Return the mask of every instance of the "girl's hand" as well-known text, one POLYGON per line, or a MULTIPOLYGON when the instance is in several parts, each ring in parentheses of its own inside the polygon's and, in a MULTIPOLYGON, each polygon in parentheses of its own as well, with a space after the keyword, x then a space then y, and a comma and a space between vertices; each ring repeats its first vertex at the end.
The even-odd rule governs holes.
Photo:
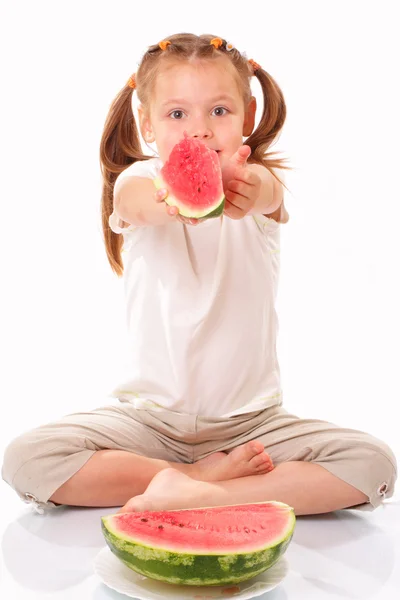
MULTIPOLYGON (((165 203, 166 210, 169 216, 175 216, 177 221, 187 225, 197 225, 206 219, 193 219, 185 217, 179 214, 179 211, 177 207, 170 206, 165 203)), ((168 190, 164 189, 158 189, 155 194, 155 198, 156 202, 163 202, 168 195, 168 190)))
POLYGON ((250 170, 247 164, 247 160, 251 152, 250 147, 243 144, 231 158, 226 166, 222 170, 223 183, 226 200, 225 204, 224 213, 229 217, 236 220, 242 219, 253 207, 259 195, 261 187, 261 180, 259 175, 250 170))

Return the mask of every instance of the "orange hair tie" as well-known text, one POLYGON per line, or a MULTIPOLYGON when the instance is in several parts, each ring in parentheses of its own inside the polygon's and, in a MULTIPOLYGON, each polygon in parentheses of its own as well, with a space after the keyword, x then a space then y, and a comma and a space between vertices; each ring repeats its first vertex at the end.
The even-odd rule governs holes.
POLYGON ((127 83, 130 88, 134 89, 136 88, 136 74, 132 74, 134 75, 131 75, 127 83))
POLYGON ((224 41, 220 38, 214 38, 210 41, 210 45, 212 45, 217 49, 218 49, 222 46, 223 42, 224 41))
POLYGON ((166 40, 159 42, 159 46, 161 49, 161 50, 165 51, 168 46, 172 44, 171 43, 169 40, 166 40))
POLYGON ((260 65, 252 59, 249 59, 248 61, 251 66, 253 70, 253 73, 254 75, 256 71, 263 68, 260 65))

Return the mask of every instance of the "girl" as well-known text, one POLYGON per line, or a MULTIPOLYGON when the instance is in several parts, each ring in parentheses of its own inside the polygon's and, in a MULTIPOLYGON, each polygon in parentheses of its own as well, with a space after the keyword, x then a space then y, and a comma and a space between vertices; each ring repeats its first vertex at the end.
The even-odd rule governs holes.
POLYGON ((21 435, 8 446, 4 456, 3 477, 23 498, 39 510, 57 504, 89 506, 123 506, 122 510, 168 509, 276 500, 292 505, 297 514, 322 513, 355 506, 372 509, 393 493, 396 476, 396 458, 384 443, 368 434, 316 420, 300 419, 283 409, 279 367, 276 354, 277 318, 274 304, 277 291, 280 224, 289 220, 283 201, 283 185, 275 172, 286 167, 266 152, 283 127, 287 111, 281 89, 268 73, 222 39, 207 35, 177 34, 147 49, 139 67, 111 105, 100 146, 104 181, 102 213, 106 251, 113 271, 125 278, 129 348, 126 377, 112 394, 121 402, 89 412, 70 415, 21 435), (219 154, 226 200, 223 217, 200 222, 184 219, 164 202, 169 190, 156 191, 153 182, 174 145, 186 135, 199 139, 219 154), (144 140, 157 146, 159 157, 151 159, 142 153, 132 109, 132 95, 135 89, 139 99, 139 127, 144 140), (254 74, 263 90, 264 105, 260 123, 255 127, 256 100, 251 96, 250 81, 254 74))

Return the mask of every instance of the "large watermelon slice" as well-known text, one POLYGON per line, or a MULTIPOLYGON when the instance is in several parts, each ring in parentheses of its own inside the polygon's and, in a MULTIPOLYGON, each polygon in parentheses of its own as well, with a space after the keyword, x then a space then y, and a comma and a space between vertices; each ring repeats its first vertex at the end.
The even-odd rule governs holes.
POLYGON ((207 147, 203 142, 185 135, 184 139, 174 146, 168 159, 162 168, 159 177, 153 181, 157 189, 167 188, 169 193, 165 201, 168 205, 177 207, 182 216, 195 219, 216 217, 222 214, 225 200, 222 183, 221 169, 217 152, 207 147))
POLYGON ((295 523, 294 510, 286 504, 275 502, 172 511, 121 513, 102 518, 102 529, 107 543, 113 553, 131 569, 150 578, 181 585, 219 585, 239 583, 260 574, 275 564, 287 549, 293 534, 295 523))

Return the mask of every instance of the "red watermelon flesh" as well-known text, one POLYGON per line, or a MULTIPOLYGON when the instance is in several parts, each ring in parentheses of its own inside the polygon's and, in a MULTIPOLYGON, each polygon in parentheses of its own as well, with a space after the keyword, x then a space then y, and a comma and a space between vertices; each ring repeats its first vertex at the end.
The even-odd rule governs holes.
POLYGON ((287 507, 269 504, 254 504, 176 511, 168 511, 137 513, 122 513, 113 517, 109 525, 111 529, 115 525, 119 536, 130 538, 138 537, 142 544, 146 544, 154 548, 158 547, 175 551, 185 549, 189 552, 194 550, 198 553, 236 551, 240 548, 242 552, 254 551, 280 540, 286 528, 291 527, 292 523, 288 523, 288 515, 290 511, 287 507))
POLYGON ((167 188, 169 193, 165 201, 168 205, 177 207, 182 216, 195 219, 215 217, 222 214, 225 200, 223 189, 221 169, 217 152, 209 148, 200 140, 185 135, 184 139, 174 146, 168 159, 162 168, 159 177, 155 180, 155 184, 158 189, 167 188))

